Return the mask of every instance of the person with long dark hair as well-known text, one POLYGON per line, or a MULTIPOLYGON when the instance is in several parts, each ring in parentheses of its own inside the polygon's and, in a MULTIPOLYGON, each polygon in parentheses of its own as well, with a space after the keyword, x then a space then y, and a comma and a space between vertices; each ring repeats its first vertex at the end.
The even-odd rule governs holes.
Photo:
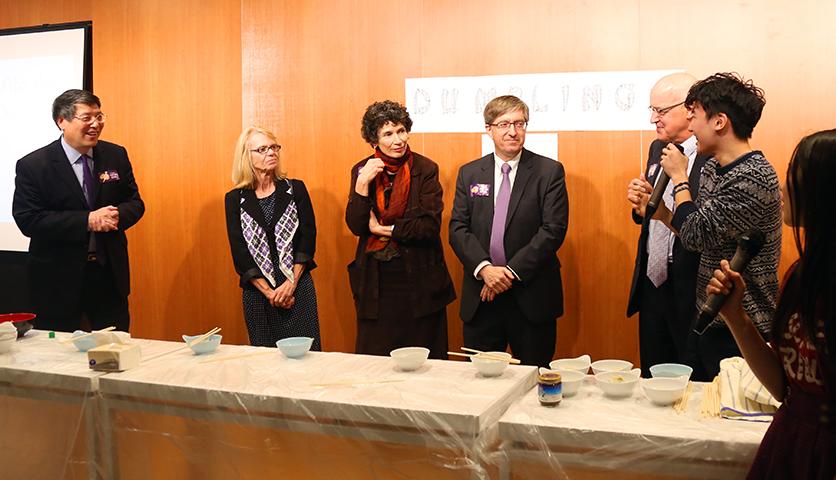
POLYGON ((435 162, 411 150, 408 144, 412 121, 405 107, 388 100, 371 104, 363 116, 361 131, 362 137, 374 149, 374 153, 357 163, 351 170, 351 184, 345 218, 348 228, 359 238, 355 258, 348 267, 349 277, 357 315, 356 354, 388 355, 392 349, 407 346, 420 346, 430 349, 430 358, 445 359, 448 348, 446 306, 455 299, 455 293, 444 258, 440 237, 443 192, 439 179, 439 167, 435 162))
POLYGON ((836 179, 836 130, 826 130, 807 136, 797 145, 789 165, 784 190, 782 211, 784 223, 792 227, 799 257, 785 275, 772 325, 771 345, 764 341, 741 304, 746 285, 740 274, 731 270, 728 261, 723 260, 706 287, 707 294, 728 294, 721 313, 752 371, 775 398, 783 402, 762 442, 749 473, 749 478, 836 479, 836 341, 836 211, 836 197, 832 194, 836 179))

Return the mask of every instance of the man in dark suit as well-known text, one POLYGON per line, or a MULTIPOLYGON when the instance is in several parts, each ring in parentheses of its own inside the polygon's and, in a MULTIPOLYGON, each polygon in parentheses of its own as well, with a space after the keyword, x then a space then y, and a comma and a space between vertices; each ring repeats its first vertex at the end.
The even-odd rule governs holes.
POLYGON ((126 230, 143 216, 144 208, 125 147, 99 140, 106 119, 97 96, 82 90, 68 90, 54 100, 53 118, 62 133, 61 138, 23 157, 17 162, 12 214, 20 230, 30 238, 29 255, 31 291, 38 329, 72 331, 79 328, 84 314, 93 329, 114 325, 121 331, 128 331, 130 321, 127 298, 130 293, 126 230))
MULTIPOLYGON (((687 110, 683 104, 689 89, 696 79, 688 73, 675 73, 661 78, 652 88, 650 96, 651 123, 656 124, 657 138, 650 146, 646 171, 642 177, 631 180, 627 196, 633 208, 632 217, 641 228, 627 312, 628 317, 639 311, 639 335, 642 376, 650 376, 649 367, 661 363, 685 363, 686 341, 696 311, 695 298, 697 271, 700 255, 685 249, 678 238, 662 222, 645 217, 645 207, 661 170, 660 163, 662 149, 669 143, 680 145, 689 159, 689 188, 695 198, 699 188, 700 171, 708 157, 696 154, 696 139, 688 129, 687 110)), ((673 205, 673 186, 670 182, 662 200, 673 205)))
POLYGON ((565 239, 568 221, 568 200, 563 166, 556 161, 523 149, 529 113, 527 105, 515 96, 493 98, 485 107, 484 114, 487 134, 494 140, 495 152, 465 165, 459 170, 449 233, 450 244, 464 266, 460 314, 464 324, 464 343, 469 347, 489 351, 504 351, 509 344, 513 354, 526 364, 546 366, 554 355, 556 336, 556 320, 564 311, 559 259, 555 255, 565 239))

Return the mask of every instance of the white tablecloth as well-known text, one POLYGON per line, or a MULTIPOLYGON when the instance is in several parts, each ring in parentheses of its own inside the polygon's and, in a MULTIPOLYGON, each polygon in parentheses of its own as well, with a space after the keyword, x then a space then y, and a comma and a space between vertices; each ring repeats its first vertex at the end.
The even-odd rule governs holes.
POLYGON ((644 475, 703 478, 736 478, 744 475, 769 424, 728 420, 717 418, 700 418, 699 409, 704 384, 693 383, 687 411, 679 415, 671 406, 663 407, 654 405, 646 398, 638 385, 630 398, 614 399, 605 397, 595 383, 594 377, 588 375, 576 396, 564 398, 558 407, 544 407, 539 404, 535 388, 512 405, 499 421, 500 436, 511 460, 511 473, 520 478, 517 473, 533 469, 549 471, 556 478, 566 475, 572 478, 584 476, 577 471, 629 472, 644 475))

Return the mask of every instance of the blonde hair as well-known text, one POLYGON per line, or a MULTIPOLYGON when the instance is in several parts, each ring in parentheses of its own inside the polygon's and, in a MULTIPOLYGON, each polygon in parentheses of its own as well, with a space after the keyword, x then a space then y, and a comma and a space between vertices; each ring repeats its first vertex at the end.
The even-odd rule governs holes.
POLYGON ((495 119, 504 114, 512 111, 521 110, 527 123, 529 119, 529 110, 527 105, 522 100, 515 96, 511 95, 504 95, 493 99, 486 105, 483 114, 486 125, 493 123, 495 119))
MULTIPOLYGON (((259 133, 268 137, 273 143, 278 144, 277 139, 273 133, 265 129, 254 126, 249 126, 240 134, 235 147, 231 178, 236 188, 242 188, 255 189, 256 185, 256 176, 254 170, 252 159, 252 152, 248 145, 250 138, 254 135, 259 133)), ((280 151, 276 151, 277 163, 274 172, 276 179, 285 179, 287 174, 281 170, 282 165, 280 151)))

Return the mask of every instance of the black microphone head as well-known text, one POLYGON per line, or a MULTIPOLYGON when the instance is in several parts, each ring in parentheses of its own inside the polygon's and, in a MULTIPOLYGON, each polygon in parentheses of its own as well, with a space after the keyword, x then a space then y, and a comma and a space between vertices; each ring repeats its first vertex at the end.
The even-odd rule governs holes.
POLYGON ((758 254, 765 242, 765 236, 763 232, 754 228, 744 233, 738 237, 738 249, 746 252, 750 258, 758 254))

